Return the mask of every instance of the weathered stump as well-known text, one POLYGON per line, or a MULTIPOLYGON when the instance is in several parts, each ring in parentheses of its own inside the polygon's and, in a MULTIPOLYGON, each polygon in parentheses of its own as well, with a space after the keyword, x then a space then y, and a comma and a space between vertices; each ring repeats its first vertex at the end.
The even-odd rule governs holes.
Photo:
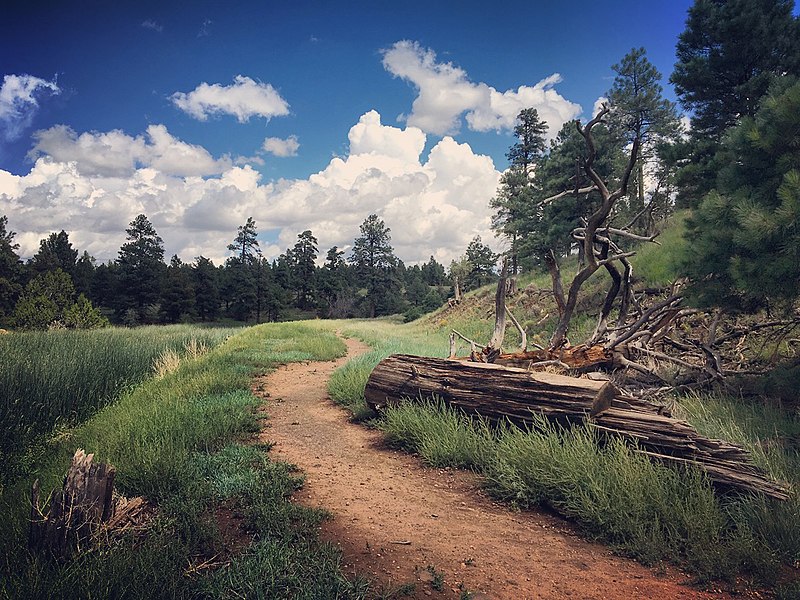
POLYGON ((48 513, 45 515, 40 504, 40 488, 38 479, 33 483, 31 499, 31 518, 28 543, 31 550, 47 552, 60 561, 66 559, 88 542, 98 527, 112 516, 113 508, 112 501, 114 480, 116 471, 113 466, 103 463, 93 463, 94 455, 85 453, 82 449, 78 449, 74 455, 62 488, 55 490, 51 496, 48 513))

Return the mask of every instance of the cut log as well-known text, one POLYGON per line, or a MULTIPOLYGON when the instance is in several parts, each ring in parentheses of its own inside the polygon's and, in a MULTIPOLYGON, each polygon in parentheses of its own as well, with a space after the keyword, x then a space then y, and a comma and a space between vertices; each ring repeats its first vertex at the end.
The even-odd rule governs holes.
POLYGON ((632 444, 640 452, 671 465, 694 464, 701 468, 714 484, 743 491, 760 493, 781 500, 788 499, 788 486, 772 480, 754 464, 745 449, 727 442, 703 437, 687 422, 674 418, 665 407, 624 395, 609 382, 597 381, 492 364, 397 354, 382 360, 370 374, 365 391, 366 402, 375 410, 407 400, 417 401, 435 396, 469 414, 477 414, 496 421, 507 420, 520 425, 531 425, 533 413, 563 425, 589 423, 605 436, 618 436, 632 444))

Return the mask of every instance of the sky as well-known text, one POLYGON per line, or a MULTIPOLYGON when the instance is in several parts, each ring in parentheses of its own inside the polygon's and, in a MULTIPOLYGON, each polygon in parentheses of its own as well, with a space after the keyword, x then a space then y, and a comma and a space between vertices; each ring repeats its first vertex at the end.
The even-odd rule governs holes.
POLYGON ((187 263, 202 255, 221 263, 238 228, 251 216, 256 220, 263 255, 273 258, 295 243, 299 233, 309 228, 318 239, 321 258, 331 246, 349 249, 365 217, 374 212, 389 226, 396 255, 409 265, 433 257, 447 266, 477 234, 497 251, 504 247, 492 234, 490 202, 500 181, 518 112, 534 106, 554 136, 566 120, 587 118, 614 81, 612 66, 633 48, 642 46, 664 77, 665 97, 676 99, 668 80, 674 66, 676 37, 683 31, 690 0, 460 2, 272 2, 30 1, 4 0, 0 22, 0 216, 6 215, 22 257, 31 257, 48 233, 67 230, 74 247, 104 261, 116 258, 130 220, 144 212, 163 239, 167 258, 176 253, 187 263))

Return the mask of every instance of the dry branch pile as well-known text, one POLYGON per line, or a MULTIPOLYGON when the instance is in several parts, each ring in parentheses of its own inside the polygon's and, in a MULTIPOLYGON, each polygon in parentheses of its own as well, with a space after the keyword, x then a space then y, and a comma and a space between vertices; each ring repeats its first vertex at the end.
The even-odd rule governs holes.
POLYGON ((723 487, 759 493, 778 499, 788 499, 788 487, 772 480, 752 462, 748 453, 738 445, 703 437, 687 423, 673 417, 666 408, 624 394, 610 382, 596 381, 491 364, 396 354, 381 361, 371 373, 365 391, 366 402, 374 409, 408 400, 438 396, 449 405, 462 409, 468 414, 479 414, 494 420, 508 419, 518 424, 532 424, 531 413, 538 413, 560 424, 589 423, 606 435, 615 435, 636 444, 638 450, 667 464, 695 464, 705 471, 711 481, 723 487))

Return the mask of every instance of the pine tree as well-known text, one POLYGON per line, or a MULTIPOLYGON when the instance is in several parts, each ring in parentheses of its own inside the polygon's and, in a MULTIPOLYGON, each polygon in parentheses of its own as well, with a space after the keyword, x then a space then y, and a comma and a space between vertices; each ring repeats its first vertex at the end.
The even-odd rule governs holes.
POLYGON ((128 240, 120 249, 117 261, 119 269, 118 275, 119 293, 118 314, 130 309, 137 311, 140 320, 148 320, 151 310, 145 311, 147 307, 153 307, 160 299, 166 266, 163 261, 164 257, 164 248, 163 241, 145 215, 140 213, 131 223, 126 231, 128 240))
POLYGON ((7 230, 8 219, 4 214, 0 219, 0 324, 4 324, 9 315, 13 310, 22 291, 21 279, 22 275, 22 264, 16 252, 20 245, 14 242, 15 232, 7 230))
POLYGON ((483 244, 480 236, 476 236, 467 246, 465 257, 469 265, 469 271, 466 276, 465 286, 464 290, 475 289, 485 285, 493 280, 495 276, 495 268, 498 258, 488 245, 483 244))
POLYGON ((389 300, 391 295, 399 295, 399 283, 394 273, 397 265, 397 261, 390 243, 390 230, 376 214, 370 214, 360 227, 361 235, 355 239, 350 261, 355 267, 359 279, 366 288, 366 297, 367 313, 370 318, 375 317, 379 310, 385 314, 390 311, 393 303, 389 300))
POLYGON ((676 50, 677 62, 670 80, 681 103, 692 115, 688 141, 680 144, 674 153, 679 206, 695 207, 716 184, 717 165, 715 160, 726 131, 744 117, 754 115, 773 78, 789 74, 800 75, 800 20, 792 16, 793 0, 696 0, 689 10, 685 31, 680 34, 676 50))
POLYGON ((173 255, 167 268, 161 303, 161 309, 166 320, 171 323, 177 323, 194 308, 194 293, 188 269, 177 255, 173 255))
POLYGON ((261 253, 259 247, 259 243, 257 239, 257 230, 255 220, 251 217, 249 217, 244 225, 238 227, 237 235, 233 242, 228 247, 229 251, 235 252, 240 262, 247 264, 252 264, 256 262, 261 253))
POLYGON ((68 234, 63 229, 58 233, 51 233, 47 238, 40 240, 40 247, 38 251, 32 258, 30 262, 31 269, 37 274, 60 269, 72 277, 74 274, 78 255, 78 251, 72 247, 68 234))
MULTIPOLYGON (((608 94, 612 112, 612 124, 629 143, 635 139, 639 141, 635 170, 636 174, 635 201, 628 208, 633 215, 645 213, 645 165, 652 162, 656 155, 656 145, 665 140, 675 139, 680 131, 680 125, 675 104, 662 97, 663 89, 660 83, 661 73, 647 60, 645 48, 633 48, 620 62, 612 67, 616 74, 612 87, 608 94)), ((648 222, 646 229, 651 228, 648 222)))
POLYGON ((777 302, 789 305, 800 296, 800 153, 796 147, 800 135, 800 82, 795 77, 776 81, 754 118, 746 117, 726 137, 718 156, 718 163, 725 166, 719 172, 716 189, 707 195, 689 222, 687 236, 691 241, 691 252, 686 259, 687 272, 695 282, 693 289, 695 299, 703 305, 720 305, 737 309, 753 310, 777 302))
POLYGON ((314 289, 317 257, 318 251, 317 240, 309 229, 298 234, 298 239, 293 249, 295 265, 294 289, 296 293, 296 302, 298 307, 305 310, 314 306, 314 289))
POLYGON ((546 149, 545 136, 547 132, 547 124, 539 119, 537 109, 527 108, 519 113, 514 131, 518 141, 510 147, 507 157, 510 163, 509 169, 502 176, 500 186, 495 197, 490 200, 490 207, 496 210, 492 220, 492 226, 495 231, 508 239, 510 243, 510 250, 512 274, 516 274, 518 270, 519 241, 524 222, 532 209, 532 176, 546 149))
POLYGON ((195 263, 192 269, 195 298, 194 302, 198 317, 204 322, 213 320, 218 316, 220 307, 220 299, 218 271, 211 260, 202 256, 195 258, 195 263))

